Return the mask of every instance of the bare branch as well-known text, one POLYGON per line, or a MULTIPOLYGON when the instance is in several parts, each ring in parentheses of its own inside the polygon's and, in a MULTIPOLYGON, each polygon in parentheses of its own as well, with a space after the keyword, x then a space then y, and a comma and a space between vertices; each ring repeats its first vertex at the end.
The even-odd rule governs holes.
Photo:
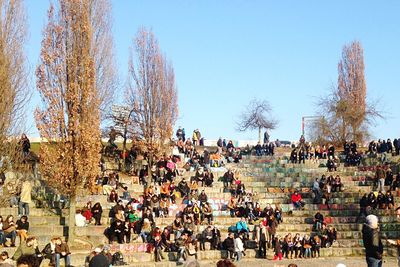
POLYGON ((262 100, 253 99, 248 105, 243 113, 239 117, 240 121, 237 124, 237 131, 244 131, 264 128, 265 129, 271 130, 276 128, 278 123, 276 119, 269 118, 266 116, 271 116, 271 108, 269 104, 266 100, 262 100))
POLYGON ((368 130, 368 126, 374 123, 378 119, 384 118, 383 113, 377 109, 377 102, 367 102, 367 89, 364 74, 364 66, 363 49, 360 42, 355 41, 349 45, 343 47, 342 57, 338 65, 338 83, 337 87, 332 87, 331 92, 327 95, 320 98, 316 106, 325 119, 324 121, 316 121, 313 125, 313 131, 311 135, 311 139, 318 140, 323 140, 325 137, 325 142, 332 142, 338 144, 342 144, 346 141, 354 140, 359 143, 365 141, 369 135, 368 130))

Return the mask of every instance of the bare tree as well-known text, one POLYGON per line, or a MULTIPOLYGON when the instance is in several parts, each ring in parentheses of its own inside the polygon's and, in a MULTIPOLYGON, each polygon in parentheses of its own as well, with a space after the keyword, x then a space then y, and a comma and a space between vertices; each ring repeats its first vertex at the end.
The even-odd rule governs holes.
POLYGON ((75 236, 74 229, 75 223, 76 197, 80 190, 84 190, 90 188, 99 172, 100 150, 100 117, 99 100, 96 88, 95 61, 94 57, 90 52, 92 40, 92 30, 89 13, 89 2, 85 0, 58 0, 58 12, 54 6, 50 7, 48 14, 48 23, 44 30, 40 60, 36 73, 37 79, 37 87, 42 98, 42 107, 37 109, 35 114, 37 126, 41 137, 45 142, 41 143, 40 151, 41 161, 40 168, 43 178, 48 181, 49 185, 70 198, 69 221, 69 240, 73 241, 75 236))
POLYGON ((239 117, 239 121, 237 124, 237 130, 242 131, 253 130, 258 129, 259 134, 258 138, 261 143, 261 133, 262 129, 271 130, 275 129, 278 124, 277 120, 271 118, 271 112, 272 110, 269 104, 266 100, 262 100, 252 99, 244 111, 239 117))
POLYGON ((157 40, 152 32, 142 28, 138 32, 133 44, 132 52, 129 63, 129 85, 126 91, 128 101, 128 105, 132 110, 132 114, 130 117, 130 128, 134 139, 139 139, 143 141, 150 158, 150 164, 151 166, 152 156, 164 151, 164 146, 172 135, 173 127, 176 121, 178 115, 177 92, 174 71, 172 64, 166 61, 160 50, 157 40))
POLYGON ((115 94, 118 88, 119 83, 117 73, 114 51, 114 44, 112 32, 112 8, 110 0, 88 0, 90 9, 90 20, 93 33, 91 48, 91 53, 95 61, 96 87, 98 92, 100 103, 101 116, 103 120, 107 118, 110 112, 111 106, 113 102, 115 94))
POLYGON ((342 58, 339 62, 338 67, 338 82, 337 86, 333 86, 329 94, 320 98, 317 104, 320 112, 325 118, 314 123, 313 139, 318 139, 338 144, 342 144, 347 140, 354 140, 361 143, 369 135, 367 126, 374 122, 376 118, 383 118, 382 114, 377 108, 377 102, 367 102, 367 89, 364 74, 364 66, 363 49, 359 41, 355 41, 348 45, 343 46, 342 58))
POLYGON ((21 134, 24 127, 23 122, 25 111, 25 105, 29 99, 30 95, 27 79, 28 75, 26 67, 26 56, 24 52, 24 47, 27 37, 25 9, 22 0, 0 0, 0 160, 2 163, 0 169, 6 168, 7 164, 3 160, 7 159, 13 161, 19 160, 18 150, 16 136, 21 134))

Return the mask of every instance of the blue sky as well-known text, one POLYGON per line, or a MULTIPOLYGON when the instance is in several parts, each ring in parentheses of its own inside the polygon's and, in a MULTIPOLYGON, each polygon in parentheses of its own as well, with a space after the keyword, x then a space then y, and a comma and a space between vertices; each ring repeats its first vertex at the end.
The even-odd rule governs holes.
MULTIPOLYGON (((257 132, 238 133, 235 129, 235 122, 242 109, 253 98, 267 99, 273 108, 274 117, 280 121, 279 127, 271 133, 271 137, 283 140, 297 140, 301 132, 301 116, 316 115, 315 104, 316 98, 328 91, 337 79, 337 66, 343 45, 357 39, 362 43, 364 50, 368 96, 372 99, 378 99, 388 118, 384 121, 378 121, 372 132, 376 138, 399 137, 400 111, 399 107, 400 93, 399 87, 400 81, 400 1, 345 0, 325 1, 304 1, 208 0, 158 0, 112 0, 113 7, 115 51, 121 84, 121 97, 127 70, 127 60, 132 40, 140 26, 152 28, 163 50, 174 65, 179 94, 179 104, 180 116, 176 126, 182 125, 189 132, 198 127, 206 139, 214 139, 220 136, 236 139, 253 139, 257 137, 257 132)), ((27 50, 32 76, 32 88, 35 83, 34 70, 38 61, 42 30, 46 20, 46 12, 49 5, 49 0, 26 0, 30 37, 27 50)), ((27 123, 32 125, 30 135, 37 135, 31 113, 27 123)), ((32 110, 39 102, 36 92, 30 104, 32 110)))

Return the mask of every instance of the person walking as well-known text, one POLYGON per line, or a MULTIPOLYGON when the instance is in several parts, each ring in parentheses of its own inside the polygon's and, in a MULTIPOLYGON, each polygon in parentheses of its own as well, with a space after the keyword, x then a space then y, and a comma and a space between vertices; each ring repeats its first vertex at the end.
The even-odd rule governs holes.
POLYGON ((382 263, 383 245, 380 237, 378 225, 378 218, 374 215, 371 214, 366 217, 366 222, 363 226, 362 232, 364 247, 365 247, 367 267, 381 267, 382 263))

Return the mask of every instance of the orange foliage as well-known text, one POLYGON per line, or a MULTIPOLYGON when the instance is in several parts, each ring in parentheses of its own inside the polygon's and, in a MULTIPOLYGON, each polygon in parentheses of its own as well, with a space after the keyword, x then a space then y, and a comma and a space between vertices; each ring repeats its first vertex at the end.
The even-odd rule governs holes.
POLYGON ((90 52, 92 33, 90 21, 88 1, 76 0, 59 0, 59 12, 55 15, 55 7, 51 6, 48 13, 48 23, 45 28, 40 58, 40 63, 36 70, 37 80, 37 87, 41 95, 43 105, 35 111, 36 122, 41 137, 49 142, 41 145, 40 157, 41 161, 40 167, 43 177, 49 181, 49 185, 59 190, 60 193, 71 196, 75 196, 78 189, 89 186, 94 180, 99 171, 100 151, 101 146, 100 139, 100 122, 99 97, 96 89, 94 59, 90 52))

